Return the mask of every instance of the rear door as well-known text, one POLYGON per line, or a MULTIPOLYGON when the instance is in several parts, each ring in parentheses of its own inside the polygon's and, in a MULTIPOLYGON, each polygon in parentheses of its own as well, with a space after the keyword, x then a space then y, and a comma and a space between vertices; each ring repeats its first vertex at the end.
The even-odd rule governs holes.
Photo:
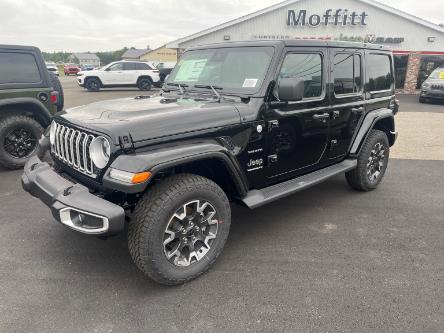
POLYGON ((363 64, 364 54, 362 50, 358 49, 348 49, 330 48, 331 78, 331 99, 332 113, 330 121, 328 159, 336 159, 345 156, 351 143, 353 137, 360 120, 364 113, 363 72, 363 64))

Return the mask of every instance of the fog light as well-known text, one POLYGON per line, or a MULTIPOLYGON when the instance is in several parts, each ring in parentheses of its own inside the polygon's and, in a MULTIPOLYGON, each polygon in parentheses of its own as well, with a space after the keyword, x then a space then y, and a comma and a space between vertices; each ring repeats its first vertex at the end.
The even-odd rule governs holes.
POLYGON ((91 234, 98 234, 103 233, 107 231, 109 227, 109 222, 106 217, 100 216, 90 213, 85 212, 70 208, 65 208, 60 211, 60 221, 67 226, 73 229, 84 233, 91 234))

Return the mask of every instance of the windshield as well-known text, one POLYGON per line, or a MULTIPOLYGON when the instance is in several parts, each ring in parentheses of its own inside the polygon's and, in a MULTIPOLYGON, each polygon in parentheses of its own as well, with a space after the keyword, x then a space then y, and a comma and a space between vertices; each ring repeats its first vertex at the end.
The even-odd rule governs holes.
POLYGON ((443 79, 444 81, 444 68, 440 68, 435 70, 430 74, 429 78, 436 79, 443 79))
POLYGON ((226 48, 199 50, 193 50, 185 53, 171 74, 168 79, 167 84, 172 85, 179 85, 190 87, 214 86, 221 90, 240 92, 248 94, 252 94, 257 92, 261 86, 270 64, 274 50, 272 47, 238 47, 236 48, 226 48))

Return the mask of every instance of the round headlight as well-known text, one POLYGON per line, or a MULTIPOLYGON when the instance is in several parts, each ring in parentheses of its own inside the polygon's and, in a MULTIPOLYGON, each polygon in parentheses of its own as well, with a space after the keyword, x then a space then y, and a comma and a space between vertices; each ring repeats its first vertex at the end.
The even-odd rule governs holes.
POLYGON ((109 161, 111 150, 110 144, 108 140, 105 138, 100 136, 93 139, 90 146, 90 157, 93 162, 95 166, 101 169, 105 168, 109 161))
POLYGON ((49 131, 50 137, 50 141, 51 145, 54 145, 55 143, 56 125, 56 124, 53 120, 50 126, 50 133, 49 131))

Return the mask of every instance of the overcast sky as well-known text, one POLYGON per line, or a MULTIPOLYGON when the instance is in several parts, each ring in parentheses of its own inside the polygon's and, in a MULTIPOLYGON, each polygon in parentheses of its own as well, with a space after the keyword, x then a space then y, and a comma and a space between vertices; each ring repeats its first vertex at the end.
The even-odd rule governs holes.
MULTIPOLYGON (((131 47, 144 48, 148 45, 152 48, 160 46, 167 42, 199 31, 280 2, 279 0, 36 0, 0 0, 0 44, 18 44, 35 45, 46 51, 98 51, 119 49, 125 46, 131 47)), ((444 19, 443 0, 383 0, 384 3, 396 8, 436 23, 442 23, 444 19)))

